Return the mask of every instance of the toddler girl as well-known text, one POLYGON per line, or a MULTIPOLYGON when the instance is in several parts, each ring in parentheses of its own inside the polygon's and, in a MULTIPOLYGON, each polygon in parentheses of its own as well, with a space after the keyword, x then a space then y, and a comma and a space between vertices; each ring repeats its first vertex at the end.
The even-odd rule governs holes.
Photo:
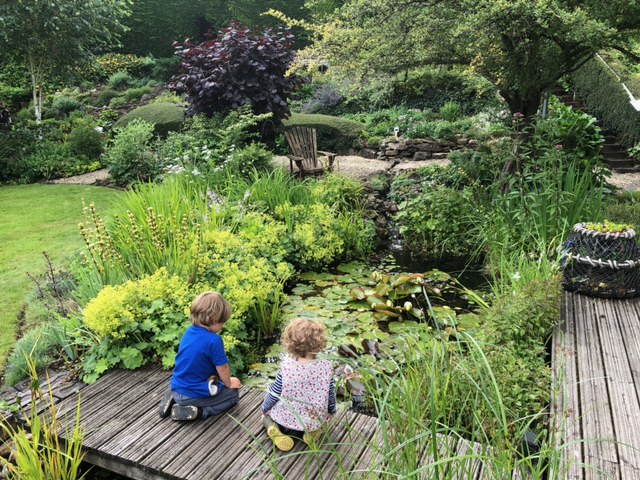
POLYGON ((336 399, 332 365, 328 360, 316 360, 316 355, 326 347, 326 331, 323 325, 312 320, 297 317, 286 327, 282 339, 283 345, 292 358, 284 361, 275 381, 269 388, 262 406, 263 422, 268 434, 278 449, 288 452, 293 446, 292 435, 302 439, 307 445, 319 438, 323 424, 332 418, 336 411, 336 399))

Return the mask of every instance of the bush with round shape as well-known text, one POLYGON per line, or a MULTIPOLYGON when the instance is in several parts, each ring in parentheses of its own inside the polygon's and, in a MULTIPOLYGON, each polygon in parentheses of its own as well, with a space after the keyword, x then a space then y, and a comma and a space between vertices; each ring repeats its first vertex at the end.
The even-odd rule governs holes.
POLYGON ((364 125, 359 122, 338 117, 316 114, 304 114, 294 113, 290 118, 284 121, 285 129, 296 126, 300 126, 317 129, 318 149, 339 153, 343 153, 361 146, 364 125))
POLYGON ((107 82, 107 88, 115 90, 124 90, 130 86, 133 80, 130 74, 126 71, 119 71, 110 75, 107 82))
POLYGON ((81 107, 81 103, 76 99, 71 97, 65 96, 57 96, 52 103, 52 109, 59 115, 65 115, 77 110, 81 107))
POLYGON ((86 125, 82 125, 75 128, 71 133, 68 139, 68 143, 72 152, 76 155, 81 156, 86 156, 87 158, 96 160, 100 158, 103 150, 102 139, 102 135, 96 129, 86 125))
POLYGON ((121 128, 127 125, 135 119, 138 119, 154 125, 154 133, 162 137, 166 136, 169 132, 180 130, 184 122, 184 109, 178 105, 171 103, 151 103, 137 108, 121 117, 113 124, 113 128, 121 128))

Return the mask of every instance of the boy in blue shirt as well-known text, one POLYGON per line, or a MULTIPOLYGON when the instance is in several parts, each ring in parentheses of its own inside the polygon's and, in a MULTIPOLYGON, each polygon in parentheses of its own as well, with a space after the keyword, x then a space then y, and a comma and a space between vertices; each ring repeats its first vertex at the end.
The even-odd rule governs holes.
POLYGON ((222 339, 218 334, 231 316, 231 306, 219 293, 209 291, 201 294, 192 302, 190 320, 192 324, 182 337, 169 390, 165 394, 160 402, 159 411, 160 417, 164 418, 170 414, 172 420, 194 420, 222 413, 238 403, 239 399, 238 389, 242 386, 238 378, 232 377, 222 339))

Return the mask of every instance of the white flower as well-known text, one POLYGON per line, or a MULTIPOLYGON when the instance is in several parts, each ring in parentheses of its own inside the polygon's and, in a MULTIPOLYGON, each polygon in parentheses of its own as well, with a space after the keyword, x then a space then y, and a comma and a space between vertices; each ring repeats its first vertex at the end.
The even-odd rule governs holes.
POLYGON ((521 277, 520 273, 516 271, 512 276, 512 278, 514 281, 518 281, 522 278, 521 277))
POLYGON ((404 304, 404 308, 406 311, 410 311, 413 307, 412 303, 408 301, 407 300, 404 304))
POLYGON ((392 300, 387 300, 386 304, 388 307, 392 307, 393 305, 394 304, 390 301, 392 300))
POLYGON ((98 133, 103 133, 104 131, 103 127, 99 126, 96 126, 95 129, 98 133))

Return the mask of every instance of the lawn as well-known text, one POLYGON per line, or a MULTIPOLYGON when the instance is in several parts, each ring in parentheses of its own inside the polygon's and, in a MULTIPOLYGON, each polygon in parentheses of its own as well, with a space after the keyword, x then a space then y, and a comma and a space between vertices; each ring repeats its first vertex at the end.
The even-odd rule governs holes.
POLYGON ((45 262, 42 252, 46 251, 55 264, 82 246, 83 242, 76 225, 83 219, 82 206, 82 198, 88 203, 93 202, 103 212, 121 192, 102 187, 71 185, 27 185, 0 187, 0 290, 2 294, 0 298, 0 371, 3 367, 7 356, 15 341, 16 325, 24 298, 32 287, 32 281, 28 278, 27 273, 37 274, 44 271, 45 262))

